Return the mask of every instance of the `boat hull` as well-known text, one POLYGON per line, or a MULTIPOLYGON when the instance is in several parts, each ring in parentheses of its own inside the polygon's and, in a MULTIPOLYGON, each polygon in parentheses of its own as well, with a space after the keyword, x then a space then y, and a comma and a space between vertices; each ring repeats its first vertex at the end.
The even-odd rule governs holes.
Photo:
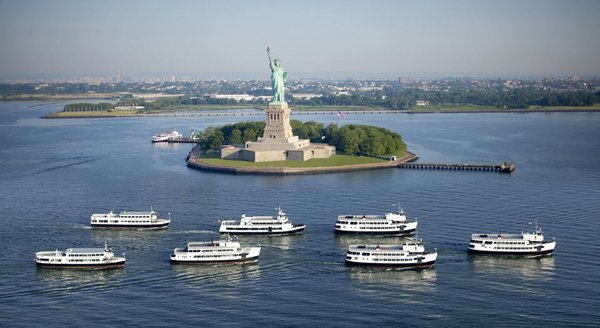
POLYGON ((335 228, 334 229, 336 233, 345 234, 363 234, 368 235, 366 234, 377 235, 410 235, 415 233, 416 229, 404 230, 389 230, 367 231, 357 231, 343 230, 335 228))
POLYGON ((62 263, 58 264, 42 263, 36 261, 37 266, 40 268, 68 269, 93 269, 97 270, 104 269, 109 269, 122 268, 125 264, 125 260, 114 262, 109 263, 95 264, 66 264, 62 263))
POLYGON ((98 223, 91 224, 91 227, 97 229, 158 229, 167 228, 170 222, 164 222, 166 223, 148 224, 96 224, 98 223))
POLYGON ((436 260, 426 262, 416 263, 399 263, 379 262, 381 263, 375 262, 362 262, 350 260, 345 259, 346 265, 353 266, 381 267, 409 268, 420 269, 429 268, 434 266, 436 260))
POLYGON ((257 262, 259 258, 259 256, 255 256, 253 257, 248 257, 244 259, 230 260, 192 260, 194 259, 188 260, 179 260, 171 258, 170 260, 171 264, 196 264, 200 265, 205 264, 234 264, 253 263, 257 262))
POLYGON ((468 249, 469 253, 473 254, 488 255, 511 256, 543 256, 550 255, 553 253, 554 249, 545 250, 539 251, 514 252, 513 251, 509 252, 497 251, 482 250, 468 249))
POLYGON ((295 227, 289 230, 281 231, 257 231, 239 230, 231 229, 233 230, 220 231, 220 233, 226 233, 238 235, 243 235, 241 234, 248 235, 285 235, 302 233, 304 231, 305 227, 306 226, 303 226, 299 227, 295 227))

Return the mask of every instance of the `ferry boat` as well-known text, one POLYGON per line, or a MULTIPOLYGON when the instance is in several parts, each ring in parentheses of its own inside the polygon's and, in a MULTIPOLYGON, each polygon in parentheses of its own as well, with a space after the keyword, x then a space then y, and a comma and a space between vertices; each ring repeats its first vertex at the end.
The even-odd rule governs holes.
POLYGON ((478 233, 472 234, 468 247, 469 252, 473 253, 488 254, 515 255, 537 256, 550 255, 553 251, 556 245, 556 240, 544 240, 543 231, 535 222, 535 232, 523 232, 520 234, 508 234, 500 233, 496 234, 484 233, 478 233))
POLYGON ((345 259, 346 264, 351 265, 376 266, 405 267, 408 268, 425 268, 433 266, 437 258, 437 250, 431 251, 426 251, 423 244, 420 240, 419 242, 409 242, 401 244, 387 245, 350 245, 346 254, 345 259))
POLYGON ((417 227, 417 220, 411 221, 407 220, 405 212, 400 208, 398 208, 398 213, 386 213, 383 215, 338 215, 335 227, 335 232, 354 233, 390 234, 413 234, 417 227))
POLYGON ((270 235, 281 234, 286 234, 301 233, 305 228, 305 224, 293 224, 282 210, 278 208, 278 214, 276 218, 271 216, 247 216, 243 213, 239 222, 232 220, 223 220, 218 231, 222 233, 245 234, 266 234, 270 235))
POLYGON ((170 214, 168 219, 159 219, 155 211, 151 208, 150 211, 142 211, 138 212, 124 211, 116 214, 111 211, 105 214, 92 214, 90 221, 92 228, 127 228, 150 229, 166 228, 171 221, 170 214))
POLYGON ((186 248, 175 248, 173 253, 170 257, 171 263, 190 263, 199 264, 222 263, 238 263, 257 262, 260 254, 261 247, 242 247, 238 239, 227 238, 223 240, 202 242, 188 242, 186 248))
POLYGON ((169 132, 156 134, 152 137, 152 141, 153 143, 158 142, 168 142, 169 140, 182 138, 184 136, 175 129, 173 129, 173 130, 169 132))
POLYGON ((47 251, 37 252, 34 260, 39 267, 64 268, 89 268, 93 269, 116 268, 123 267, 126 261, 125 257, 116 257, 111 249, 108 247, 105 241, 105 248, 69 248, 64 251, 54 250, 56 251, 47 251))

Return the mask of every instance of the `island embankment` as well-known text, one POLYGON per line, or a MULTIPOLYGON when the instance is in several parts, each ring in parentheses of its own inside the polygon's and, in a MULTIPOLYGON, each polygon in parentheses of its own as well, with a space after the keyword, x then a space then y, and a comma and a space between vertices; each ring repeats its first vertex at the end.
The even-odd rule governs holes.
POLYGON ((419 159, 416 154, 406 151, 403 157, 392 160, 379 161, 371 163, 344 165, 322 166, 300 167, 283 166, 273 167, 241 166, 236 166, 235 161, 231 161, 231 165, 210 163, 203 160, 200 156, 201 152, 200 147, 195 146, 189 154, 186 161, 188 167, 206 171, 234 174, 263 175, 302 175, 313 174, 336 173, 357 171, 381 169, 393 168, 397 168, 399 164, 411 162, 419 159))

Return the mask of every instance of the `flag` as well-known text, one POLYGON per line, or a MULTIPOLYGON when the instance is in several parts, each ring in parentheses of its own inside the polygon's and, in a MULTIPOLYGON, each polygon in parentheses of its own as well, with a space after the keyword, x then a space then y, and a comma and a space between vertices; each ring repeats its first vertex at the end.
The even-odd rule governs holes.
POLYGON ((337 116, 343 118, 347 117, 346 116, 343 112, 339 111, 337 111, 337 116))

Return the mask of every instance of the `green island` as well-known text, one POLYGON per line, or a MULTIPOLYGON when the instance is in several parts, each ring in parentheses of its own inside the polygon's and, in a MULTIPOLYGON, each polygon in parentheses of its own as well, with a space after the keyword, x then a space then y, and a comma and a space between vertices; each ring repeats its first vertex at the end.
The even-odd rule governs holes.
MULTIPOLYGON (((359 157, 368 157, 388 161, 391 156, 401 157, 406 155, 406 145, 399 134, 383 128, 373 126, 349 124, 340 127, 336 124, 330 124, 326 126, 322 123, 313 121, 303 122, 296 120, 290 120, 290 124, 295 135, 302 139, 307 139, 314 143, 320 143, 325 142, 336 147, 337 151, 346 154, 338 161, 351 161, 345 157, 358 157, 353 161, 358 163, 365 160, 359 157)), ((208 128, 196 134, 199 149, 205 154, 211 151, 215 151, 224 145, 239 145, 249 141, 254 141, 265 128, 265 121, 250 121, 231 124, 216 128, 208 128)), ((317 159, 327 164, 327 159, 317 159)), ((334 165, 346 165, 340 163, 334 165)))

